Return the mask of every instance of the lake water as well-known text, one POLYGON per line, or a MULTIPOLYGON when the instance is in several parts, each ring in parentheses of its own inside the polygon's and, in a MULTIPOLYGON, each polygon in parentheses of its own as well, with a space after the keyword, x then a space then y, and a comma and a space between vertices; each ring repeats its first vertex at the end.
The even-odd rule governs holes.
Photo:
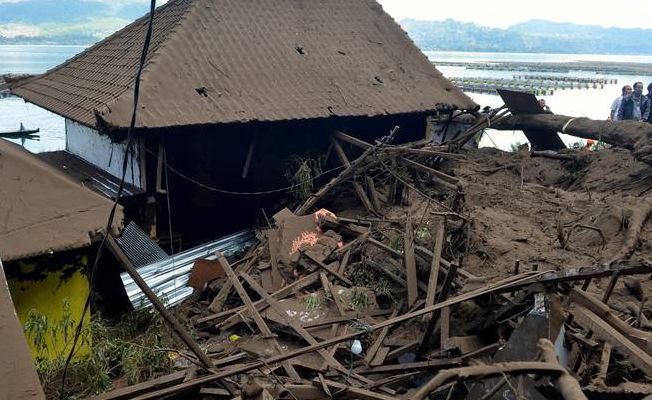
MULTIPOLYGON (((15 97, 0 99, 0 131, 10 131, 18 129, 21 122, 28 128, 41 128, 41 141, 25 141, 24 146, 34 152, 60 150, 65 148, 65 130, 63 118, 15 97)), ((598 75, 602 77, 616 78, 619 83, 606 86, 602 89, 556 91, 554 95, 543 97, 554 113, 578 117, 583 116, 595 119, 604 119, 608 116, 611 103, 620 93, 620 88, 625 84, 631 84, 636 81, 645 82, 645 86, 652 81, 652 70, 649 76, 598 75)), ((0 45, 0 74, 9 73, 41 73, 57 65, 83 50, 84 46, 38 46, 0 45)), ((541 62, 606 61, 646 63, 652 63, 652 56, 581 55, 498 53, 438 52, 425 52, 431 60, 456 62, 487 61, 541 62)), ((526 139, 522 132, 491 131, 482 138, 481 146, 495 146, 508 151, 511 144, 516 142, 525 143, 526 139)), ((462 67, 443 66, 438 68, 446 77, 488 77, 511 78, 515 72, 505 71, 487 71, 467 70, 462 67)), ((468 93, 481 106, 500 107, 504 102, 497 96, 493 95, 468 93)), ((573 72, 567 75, 596 77, 596 74, 573 72)), ((575 138, 564 136, 564 141, 570 144, 579 140, 575 138)))
MULTIPOLYGON (((38 141, 32 140, 23 141, 19 140, 11 140, 17 143, 22 143, 29 151, 38 152, 61 150, 65 148, 65 127, 63 118, 32 104, 27 103, 17 97, 8 97, 0 100, 0 132, 17 130, 22 122, 27 129, 40 128, 40 137, 38 141)), ((56 66, 85 49, 84 46, 19 45, 0 45, 0 74, 13 73, 28 73, 35 74, 44 72, 56 66)))

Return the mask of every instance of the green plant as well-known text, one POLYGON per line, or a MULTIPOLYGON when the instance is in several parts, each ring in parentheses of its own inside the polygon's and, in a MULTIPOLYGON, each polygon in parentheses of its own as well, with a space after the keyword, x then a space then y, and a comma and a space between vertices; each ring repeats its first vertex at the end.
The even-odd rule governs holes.
POLYGON ((310 294, 304 298, 305 306, 307 311, 311 312, 316 310, 320 307, 321 303, 321 301, 318 295, 314 294, 310 294))
POLYGON ((393 291, 394 291, 394 288, 389 280, 383 277, 381 277, 373 288, 374 292, 379 296, 384 296, 388 298, 393 302, 395 299, 393 291))
POLYGON ((355 288, 351 294, 350 303, 352 308, 356 311, 361 311, 366 309, 369 305, 369 300, 368 295, 366 291, 355 288))
MULTIPOLYGON (((78 346, 86 345, 90 346, 90 353, 85 357, 75 359, 67 368, 66 394, 73 398, 83 398, 106 391, 111 387, 113 380, 120 377, 125 379, 128 384, 134 384, 171 371, 171 363, 162 333, 165 332, 162 319, 159 314, 146 310, 137 310, 125 315, 118 323, 110 325, 97 314, 82 329, 78 346)), ((65 300, 63 306, 63 317, 58 321, 49 321, 47 317, 36 310, 31 310, 25 325, 26 334, 40 354, 36 363, 39 377, 48 398, 55 398, 61 390, 61 379, 67 357, 73 342, 75 324, 70 311, 70 304, 65 300), (54 344, 53 348, 60 350, 47 352, 49 340, 54 344)))
POLYGON ((290 158, 288 167, 286 168, 285 175, 289 182, 293 185, 292 192, 296 199, 300 201, 303 201, 309 197, 313 188, 314 180, 315 178, 323 173, 323 167, 325 163, 325 157, 323 156, 312 157, 308 156, 303 157, 296 155, 294 155, 290 158))

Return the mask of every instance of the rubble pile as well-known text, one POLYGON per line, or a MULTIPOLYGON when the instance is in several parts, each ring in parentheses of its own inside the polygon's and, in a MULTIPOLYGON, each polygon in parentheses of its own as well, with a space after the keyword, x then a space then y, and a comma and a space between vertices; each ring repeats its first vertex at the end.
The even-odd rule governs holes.
POLYGON ((596 399, 611 395, 619 399, 642 399, 652 395, 652 338, 648 297, 652 267, 652 229, 647 221, 652 210, 652 173, 649 165, 635 159, 629 151, 615 148, 591 152, 579 150, 556 153, 505 153, 491 148, 453 153, 450 148, 422 142, 393 145, 394 132, 372 145, 342 133, 334 134, 332 150, 343 166, 339 173, 293 211, 284 208, 275 215, 268 228, 258 231, 259 242, 240 260, 230 264, 222 254, 195 263, 205 280, 191 279, 196 290, 193 298, 180 308, 188 317, 202 357, 186 351, 179 372, 98 396, 102 399, 158 399, 162 398, 241 399, 596 399), (205 355, 211 364, 201 362, 205 355))

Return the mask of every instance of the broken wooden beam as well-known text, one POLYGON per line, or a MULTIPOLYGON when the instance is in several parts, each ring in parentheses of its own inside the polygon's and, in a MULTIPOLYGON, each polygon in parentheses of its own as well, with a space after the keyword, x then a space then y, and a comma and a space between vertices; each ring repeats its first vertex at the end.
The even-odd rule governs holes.
MULTIPOLYGON (((431 263, 425 307, 434 305, 437 290, 439 273, 441 260, 441 256, 443 245, 445 230, 445 221, 440 219, 436 221, 435 239, 432 262, 431 263)), ((426 316, 427 319, 430 316, 426 316)))
POLYGON ((345 284, 350 287, 354 284, 342 274, 340 274, 336 269, 332 269, 327 266, 322 262, 313 257, 310 253, 305 251, 301 251, 301 255, 306 258, 312 263, 327 273, 333 276, 345 284))
POLYGON ((418 280, 417 275, 417 270, 414 249, 414 234, 411 220, 409 214, 406 219, 405 233, 403 243, 404 241, 404 266, 407 279, 408 301, 408 307, 412 307, 415 303, 418 297, 418 288, 417 284, 418 280))
POLYGON ((179 371, 174 373, 162 376, 158 378, 150 380, 137 384, 113 390, 112 391, 88 398, 90 400, 126 400, 142 394, 176 385, 184 381, 189 371, 179 371))
POLYGON ((619 332, 633 342, 648 354, 652 355, 652 333, 640 330, 632 327, 619 318, 611 309, 608 305, 600 301, 588 293, 584 291, 573 289, 570 296, 571 302, 579 305, 593 312, 619 332))
POLYGON ((435 169, 431 168, 419 163, 403 157, 398 160, 402 164, 417 171, 428 174, 434 180, 439 184, 451 190, 457 190, 458 187, 457 184, 460 183, 460 180, 435 169))
POLYGON ((610 344, 614 350, 627 357, 628 360, 647 375, 652 377, 652 356, 647 353, 593 312, 581 306, 577 306, 573 311, 573 321, 584 328, 590 330, 594 336, 610 344))

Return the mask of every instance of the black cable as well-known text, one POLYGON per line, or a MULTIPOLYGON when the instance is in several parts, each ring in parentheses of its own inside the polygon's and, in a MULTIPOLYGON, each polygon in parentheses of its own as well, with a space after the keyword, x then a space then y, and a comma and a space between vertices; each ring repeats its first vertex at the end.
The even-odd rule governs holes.
POLYGON ((103 253, 107 238, 112 228, 115 215, 120 198, 124 189, 129 157, 133 143, 133 131, 135 127, 140 86, 140 80, 151 40, 154 13, 156 5, 156 0, 151 0, 148 25, 134 85, 134 102, 132 112, 132 116, 127 134, 127 142, 123 161, 121 181, 111 210, 109 215, 105 229, 105 234, 99 246, 93 265, 90 272, 89 283, 90 284, 89 291, 80 320, 76 328, 72 346, 65 363, 62 377, 60 399, 65 399, 65 388, 66 378, 70 363, 75 353, 75 349, 80 338, 85 317, 88 312, 90 304, 91 293, 94 285, 96 270, 103 253))

